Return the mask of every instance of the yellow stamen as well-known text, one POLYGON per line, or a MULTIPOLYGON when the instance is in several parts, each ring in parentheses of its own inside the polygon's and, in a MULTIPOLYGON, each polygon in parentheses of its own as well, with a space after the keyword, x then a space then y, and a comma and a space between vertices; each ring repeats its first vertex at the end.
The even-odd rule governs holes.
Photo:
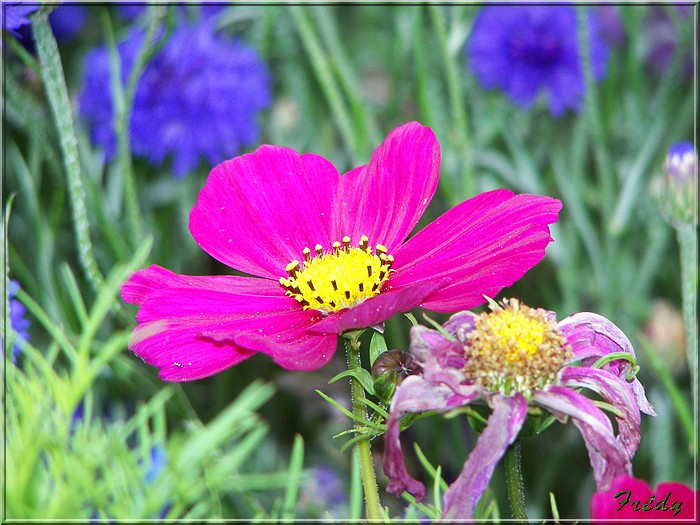
POLYGON ((510 394, 517 390, 527 397, 531 396, 534 389, 538 389, 555 380, 556 375, 563 365, 572 355, 570 347, 553 320, 548 319, 546 311, 531 308, 521 304, 515 299, 502 301, 503 307, 494 305, 491 312, 483 313, 476 317, 474 330, 469 334, 465 353, 469 359, 465 367, 465 374, 474 381, 492 390, 510 394))
POLYGON ((306 309, 316 309, 326 314, 354 306, 381 292, 381 286, 389 278, 394 258, 386 253, 387 249, 381 243, 372 248, 367 237, 363 235, 360 240, 359 247, 350 247, 351 239, 347 236, 342 237, 342 243, 338 241, 334 242, 330 251, 324 253, 322 246, 318 243, 314 248, 316 255, 312 257, 311 250, 307 247, 302 251, 304 258, 303 264, 296 260, 291 261, 286 268, 289 278, 280 277, 280 284, 287 290, 286 295, 294 298, 306 309))

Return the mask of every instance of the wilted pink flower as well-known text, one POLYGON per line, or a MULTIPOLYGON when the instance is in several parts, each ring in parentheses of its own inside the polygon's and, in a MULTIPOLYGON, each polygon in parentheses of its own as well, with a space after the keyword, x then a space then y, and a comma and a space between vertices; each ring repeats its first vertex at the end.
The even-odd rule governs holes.
POLYGON ((557 323, 554 312, 527 307, 516 300, 505 300, 502 306, 491 304, 492 311, 478 315, 467 312, 456 313, 444 324, 444 333, 421 326, 412 327, 410 348, 414 366, 423 370, 405 378, 395 392, 388 417, 383 468, 390 480, 387 490, 397 495, 406 490, 420 499, 425 496, 425 486, 409 475, 404 464, 399 437, 401 417, 408 412, 447 411, 483 400, 493 410, 460 474, 444 495, 443 518, 471 519, 475 505, 486 489, 496 466, 509 446, 515 441, 525 421, 530 405, 544 409, 563 423, 570 419, 582 434, 589 456, 598 490, 606 489, 617 476, 631 473, 631 462, 640 442, 640 412, 655 415, 645 396, 643 387, 633 374, 634 351, 627 337, 610 321, 594 313, 576 313, 557 323), (616 435, 608 416, 588 398, 578 392, 581 387, 592 390, 614 409, 618 431, 616 435))
POLYGON ((591 499, 591 519, 599 519, 609 522, 620 521, 635 522, 643 520, 677 522, 683 520, 690 520, 697 523, 700 504, 700 492, 678 482, 665 482, 659 483, 654 492, 645 481, 628 476, 620 476, 614 480, 608 489, 596 492, 591 499))
POLYGON ((554 199, 499 190, 484 193, 458 205, 406 241, 431 200, 439 180, 440 147, 431 129, 414 122, 395 128, 373 154, 368 164, 341 176, 331 163, 319 156, 268 145, 214 167, 190 215, 190 232, 202 248, 222 263, 252 276, 183 276, 154 265, 138 272, 121 288, 124 301, 141 306, 129 347, 148 363, 158 367, 163 380, 186 381, 213 375, 262 351, 285 369, 310 370, 324 366, 335 353, 338 333, 376 325, 398 312, 405 312, 419 306, 438 311, 454 311, 482 304, 484 294, 492 295, 511 284, 542 259, 550 239, 548 224, 555 222, 562 203, 554 199))

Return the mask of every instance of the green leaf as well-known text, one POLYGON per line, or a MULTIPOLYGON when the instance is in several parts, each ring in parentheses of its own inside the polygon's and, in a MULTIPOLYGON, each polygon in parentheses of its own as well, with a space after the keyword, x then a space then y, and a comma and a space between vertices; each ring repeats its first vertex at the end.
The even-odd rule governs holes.
POLYGON ((552 514, 553 519, 556 521, 560 520, 559 519, 559 513, 554 494, 551 491, 549 494, 550 499, 550 503, 552 514))
POLYGON ((412 325, 414 326, 418 324, 417 320, 414 315, 410 312, 406 312, 405 311, 404 316, 409 319, 412 325))
POLYGON ((414 443, 414 449, 417 457, 419 461, 423 467, 433 480, 436 480, 443 491, 447 491, 448 487, 447 483, 440 476, 440 471, 431 465, 427 458, 417 443, 414 443))
POLYGON ((282 519, 287 520, 292 520, 295 516, 295 509, 302 472, 304 456, 304 443, 301 435, 296 434, 294 440, 291 455, 289 469, 289 481, 285 493, 282 511, 282 519))
MULTIPOLYGON (((379 433, 383 433, 383 427, 365 419, 360 418, 351 412, 334 400, 320 390, 315 391, 328 402, 336 408, 342 412, 349 418, 363 427, 368 427, 379 433)), ((359 429, 352 429, 355 430, 361 430, 359 429)))
POLYGON ((386 341, 384 337, 381 333, 375 331, 372 335, 369 348, 370 366, 372 366, 378 357, 382 354, 388 350, 387 346, 386 341))
POLYGON ((338 374, 328 381, 330 385, 339 379, 348 376, 352 377, 359 381, 363 387, 370 395, 374 395, 374 380, 369 372, 363 368, 359 367, 344 371, 338 374))
POLYGON ((32 18, 32 27, 41 69, 41 75, 60 141, 72 209, 72 216, 79 259, 86 277, 95 291, 103 283, 103 276, 99 269, 93 253, 86 202, 86 196, 83 184, 72 110, 57 44, 48 21, 48 15, 44 10, 32 18))
POLYGON ((424 313, 423 316, 426 321, 430 324, 447 339, 451 341, 456 341, 457 339, 451 334, 446 331, 444 327, 424 313))
POLYGON ((442 514, 442 507, 441 484, 442 480, 441 471, 441 467, 439 464, 436 469, 433 486, 433 498, 435 502, 436 507, 436 511, 440 514, 442 514))

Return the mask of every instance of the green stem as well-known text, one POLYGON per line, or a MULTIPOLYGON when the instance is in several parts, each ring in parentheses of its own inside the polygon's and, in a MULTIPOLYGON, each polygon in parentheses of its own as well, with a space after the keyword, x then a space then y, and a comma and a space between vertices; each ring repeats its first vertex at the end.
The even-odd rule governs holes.
POLYGON ((415 78, 415 87, 416 99, 419 109, 419 113, 424 124, 432 128, 436 127, 437 119, 436 108, 431 102, 429 84, 430 74, 426 57, 426 49, 423 30, 424 19, 422 7, 410 7, 414 14, 412 22, 413 48, 414 66, 416 71, 415 78))
MULTIPOLYGON (((367 518, 371 520, 381 520, 381 505, 379 499, 378 490, 370 446, 369 437, 357 441, 355 447, 359 456, 362 481, 365 499, 367 518)), ((361 366, 359 332, 345 335, 345 343, 348 365, 348 369, 352 370, 361 366)), ((351 387, 353 410, 354 415, 364 420, 368 420, 366 407, 362 401, 366 397, 361 382, 352 376, 351 381, 351 387)))
POLYGON ((142 240, 143 234, 139 209, 137 187, 133 171, 132 158, 130 147, 130 122, 131 112, 138 82, 149 59, 153 56, 156 33, 160 23, 163 8, 158 8, 159 10, 151 17, 144 42, 139 51, 134 65, 128 73, 126 88, 123 84, 121 59, 116 41, 109 14, 105 9, 102 14, 102 23, 108 45, 110 60, 111 85, 114 110, 114 127, 117 138, 117 160, 124 183, 124 196, 126 219, 131 245, 136 248, 142 240))
MULTIPOLYGON (((585 7, 580 5, 576 7, 577 18, 578 38, 585 82, 586 94, 584 110, 584 117, 591 134, 592 144, 599 176, 599 194, 602 200, 601 210, 606 228, 610 228, 615 207, 615 199, 617 195, 615 167, 608 151, 603 114, 593 74, 590 52, 587 17, 588 13, 585 7)), ((617 256, 617 240, 611 235, 607 235, 604 240, 606 268, 606 280, 609 285, 601 287, 603 314, 609 317, 614 312, 615 290, 612 285, 618 280, 615 275, 617 256)))
POLYGON ((641 348, 644 353, 650 367, 656 372, 664 387, 678 416, 679 420, 688 440, 688 449, 692 453, 695 441, 695 426, 692 414, 696 412, 690 409, 686 399, 672 374, 657 348, 654 348, 648 340, 642 334, 638 335, 641 344, 641 348))
POLYGON ((525 504, 524 493, 523 480, 521 468, 521 441, 516 441, 506 450, 505 457, 505 463, 507 487, 509 500, 511 505, 512 515, 515 520, 528 520, 525 504))
POLYGON ((351 113, 354 118, 355 142, 361 155, 368 158, 372 152, 373 144, 379 144, 382 138, 376 121, 370 110, 369 106, 360 94, 358 88, 361 84, 344 47, 340 32, 335 19, 329 6, 319 5, 313 8, 312 12, 316 19, 316 24, 322 36, 324 45, 328 50, 329 56, 334 57, 332 62, 338 82, 346 95, 351 113))
POLYGON ((354 162, 358 162, 361 158, 353 126, 352 119, 344 100, 339 86, 332 72, 333 68, 331 61, 325 52, 318 36, 313 29, 313 25, 306 11, 307 7, 302 5, 288 6, 306 52, 307 52, 313 68, 331 109, 331 113, 352 156, 354 162))
POLYGON ((457 204, 466 196, 472 196, 474 192, 474 182, 472 172, 471 153, 471 144, 469 138, 469 130, 466 118, 466 112, 463 101, 464 97, 457 66, 453 55, 448 44, 448 32, 443 19, 440 6, 430 3, 429 8, 443 61, 448 93, 455 133, 456 145, 460 154, 460 158, 469 160, 463 160, 463 164, 458 171, 460 184, 452 198, 452 205, 457 204))
POLYGON ((41 75, 59 136, 64 165, 66 172, 79 260, 85 274, 93 289, 97 290, 104 280, 93 255, 86 206, 86 195, 82 180, 76 135, 73 123, 72 111, 56 41, 49 25, 47 12, 41 10, 31 19, 41 70, 41 75))
POLYGON ((697 259, 697 225, 690 223, 683 223, 676 226, 678 240, 680 249, 682 303, 683 320, 686 334, 686 351, 691 381, 691 387, 693 406, 693 414, 698 412, 698 365, 697 342, 697 290, 698 282, 697 259))

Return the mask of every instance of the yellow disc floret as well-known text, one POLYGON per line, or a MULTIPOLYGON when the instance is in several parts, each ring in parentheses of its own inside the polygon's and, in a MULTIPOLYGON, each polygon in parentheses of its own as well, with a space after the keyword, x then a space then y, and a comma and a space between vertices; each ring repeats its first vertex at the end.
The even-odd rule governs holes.
POLYGON ((324 252, 321 245, 315 245, 315 256, 311 256, 311 251, 308 247, 303 250, 304 263, 294 260, 287 265, 288 278, 280 278, 280 284, 287 290, 286 295, 294 298, 306 309, 316 309, 326 314, 354 306, 380 293, 382 285, 390 276, 393 258, 381 244, 371 247, 366 236, 361 237, 359 247, 350 247, 350 237, 346 236, 340 242, 336 241, 329 252, 324 252))
POLYGON ((490 312, 480 314, 476 317, 474 330, 469 333, 466 351, 468 361, 465 367, 465 374, 474 381, 492 390, 508 394, 518 391, 527 397, 532 396, 532 391, 554 381, 557 373, 563 365, 572 355, 568 342, 558 329, 554 320, 549 319, 546 311, 532 308, 521 304, 515 299, 503 300, 502 307, 493 303, 490 312))

